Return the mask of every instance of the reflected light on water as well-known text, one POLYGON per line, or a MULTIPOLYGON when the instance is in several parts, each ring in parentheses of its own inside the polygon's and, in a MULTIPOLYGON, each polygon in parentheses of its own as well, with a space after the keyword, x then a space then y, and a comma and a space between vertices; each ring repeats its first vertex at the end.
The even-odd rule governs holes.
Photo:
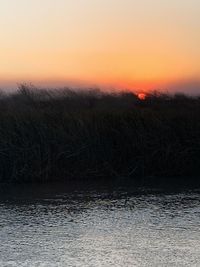
POLYGON ((199 266, 200 258, 200 237, 199 233, 200 225, 200 195, 195 193, 163 195, 149 194, 133 195, 126 192, 117 192, 111 193, 90 191, 84 192, 76 190, 76 192, 60 193, 55 193, 51 191, 49 195, 34 195, 34 199, 29 198, 25 200, 13 195, 14 201, 0 200, 0 238, 1 242, 0 251, 0 266, 28 266, 58 267, 71 266, 139 266, 199 266))

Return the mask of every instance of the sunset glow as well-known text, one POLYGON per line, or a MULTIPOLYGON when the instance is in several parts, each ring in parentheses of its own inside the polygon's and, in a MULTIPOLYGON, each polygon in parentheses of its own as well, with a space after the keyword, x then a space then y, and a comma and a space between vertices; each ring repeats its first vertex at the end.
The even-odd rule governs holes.
POLYGON ((59 0, 55 1, 51 0, 2 0, 0 6, 1 39, 0 46, 0 86, 10 87, 19 82, 31 82, 51 86, 73 85, 98 86, 116 88, 130 88, 134 90, 147 90, 158 89, 181 90, 181 84, 185 84, 182 90, 189 91, 200 90, 200 21, 199 16, 200 0, 142 0, 138 1, 128 0, 87 0, 73 1, 59 0))

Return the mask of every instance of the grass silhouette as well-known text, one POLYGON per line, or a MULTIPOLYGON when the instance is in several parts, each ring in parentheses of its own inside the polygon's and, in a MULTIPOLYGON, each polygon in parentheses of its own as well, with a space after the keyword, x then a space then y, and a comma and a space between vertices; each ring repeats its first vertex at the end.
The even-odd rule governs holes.
POLYGON ((191 97, 181 94, 172 95, 157 93, 148 94, 144 101, 138 99, 136 94, 129 92, 107 93, 96 90, 39 90, 31 86, 21 85, 18 91, 11 94, 0 93, 0 181, 7 183, 15 182, 19 183, 26 182, 68 181, 89 179, 98 180, 130 180, 138 186, 156 186, 181 184, 199 186, 200 174, 200 97, 191 97))

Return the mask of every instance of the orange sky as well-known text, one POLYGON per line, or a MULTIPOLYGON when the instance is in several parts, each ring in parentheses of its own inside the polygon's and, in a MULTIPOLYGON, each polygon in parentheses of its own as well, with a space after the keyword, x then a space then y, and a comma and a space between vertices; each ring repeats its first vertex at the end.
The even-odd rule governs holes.
POLYGON ((31 82, 35 84, 52 86, 77 85, 91 85, 141 90, 156 89, 183 90, 189 92, 200 92, 200 0, 194 0, 94 0, 2 0, 0 6, 0 23, 1 27, 0 44, 0 87, 12 87, 21 82, 31 82))

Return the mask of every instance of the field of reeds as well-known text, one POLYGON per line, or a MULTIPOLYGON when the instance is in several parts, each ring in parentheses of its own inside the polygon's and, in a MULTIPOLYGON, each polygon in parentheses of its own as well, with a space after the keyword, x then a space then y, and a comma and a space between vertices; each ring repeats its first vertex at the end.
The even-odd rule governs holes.
POLYGON ((0 93, 0 182, 9 183, 60 181, 87 180, 99 181, 100 180, 131 181, 138 186, 156 186, 180 184, 200 186, 200 98, 186 96, 182 94, 171 95, 158 93, 148 94, 145 100, 139 100, 136 94, 129 92, 107 93, 96 90, 82 90, 78 91, 69 89, 57 90, 40 90, 31 86, 21 85, 18 91, 11 94, 0 93))

